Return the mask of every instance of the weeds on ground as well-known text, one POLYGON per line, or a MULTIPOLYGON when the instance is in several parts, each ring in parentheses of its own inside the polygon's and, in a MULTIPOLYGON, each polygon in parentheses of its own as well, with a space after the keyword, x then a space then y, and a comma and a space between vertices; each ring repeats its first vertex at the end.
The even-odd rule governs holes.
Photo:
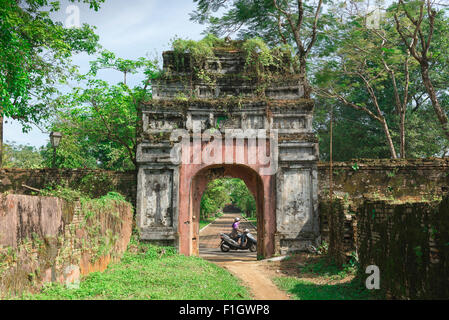
POLYGON ((149 244, 132 241, 120 262, 111 264, 106 271, 92 273, 82 280, 78 289, 71 289, 59 284, 50 284, 44 287, 39 294, 25 294, 21 299, 54 300, 135 300, 144 300, 148 299, 159 300, 181 300, 190 299, 199 300, 206 299, 210 300, 221 299, 226 300, 249 299, 250 295, 246 288, 240 285, 237 279, 227 271, 198 257, 188 257, 178 254, 173 247, 160 247, 149 244))

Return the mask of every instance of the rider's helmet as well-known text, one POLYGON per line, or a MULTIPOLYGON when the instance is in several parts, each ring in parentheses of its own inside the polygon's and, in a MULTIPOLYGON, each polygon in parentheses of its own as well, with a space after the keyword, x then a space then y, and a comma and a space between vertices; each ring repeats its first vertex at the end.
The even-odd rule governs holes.
POLYGON ((240 218, 237 217, 233 220, 236 222, 240 221, 240 218))
POLYGON ((249 229, 245 229, 244 232, 245 233, 249 233, 251 231, 249 229))

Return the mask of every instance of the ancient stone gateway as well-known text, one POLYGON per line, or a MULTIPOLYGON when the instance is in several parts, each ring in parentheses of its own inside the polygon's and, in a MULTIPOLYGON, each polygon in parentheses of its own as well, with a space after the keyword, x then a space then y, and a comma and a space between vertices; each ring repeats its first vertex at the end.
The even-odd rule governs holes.
POLYGON ((257 83, 239 76, 243 72, 245 61, 241 51, 215 51, 216 58, 208 64, 208 75, 215 75, 215 82, 196 77, 188 64, 175 68, 174 52, 163 53, 165 76, 153 85, 153 100, 143 105, 141 138, 137 151, 138 164, 137 221, 142 239, 176 246, 183 255, 198 255, 200 203, 203 192, 210 181, 219 177, 237 177, 243 180, 256 199, 258 218, 258 256, 269 257, 276 253, 306 249, 310 245, 317 245, 320 238, 317 205, 317 174, 318 144, 312 130, 313 101, 305 98, 301 78, 286 75, 280 80, 274 81, 264 88, 263 97, 257 83))

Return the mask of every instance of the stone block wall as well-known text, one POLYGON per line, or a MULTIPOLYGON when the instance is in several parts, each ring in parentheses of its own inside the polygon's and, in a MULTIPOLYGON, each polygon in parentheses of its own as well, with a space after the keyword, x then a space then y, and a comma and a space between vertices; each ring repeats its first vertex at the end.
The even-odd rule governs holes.
POLYGON ((386 201, 367 201, 359 208, 357 217, 358 231, 358 238, 357 245, 362 274, 368 265, 375 265, 379 267, 380 273, 380 289, 387 293, 387 297, 401 299, 447 299, 449 295, 449 197, 445 197, 442 201, 407 203, 399 204, 386 201))
POLYGON ((328 242, 328 252, 337 264, 342 265, 350 260, 353 254, 356 250, 357 222, 355 213, 352 210, 351 206, 342 199, 336 198, 333 201, 331 206, 330 201, 319 201, 320 222, 320 226, 322 241, 328 242))
POLYGON ((333 198, 337 203, 334 209, 334 213, 330 216, 329 189, 329 180, 330 168, 328 162, 319 162, 318 168, 320 227, 322 239, 328 243, 330 252, 337 262, 348 261, 353 251, 357 250, 357 232, 358 218, 355 214, 365 201, 388 200, 398 203, 419 201, 424 202, 440 200, 443 195, 449 190, 449 158, 411 159, 406 160, 398 159, 361 159, 344 162, 333 163, 333 198), (341 258, 346 255, 346 259, 341 258))
MULTIPOLYGON (((449 158, 435 158, 431 159, 409 159, 405 160, 399 159, 395 160, 389 159, 362 159, 345 162, 337 162, 333 164, 333 185, 334 195, 346 198, 356 203, 363 203, 364 199, 391 199, 408 201, 409 200, 419 201, 436 199, 448 190, 449 182, 449 158)), ((329 196, 329 162, 322 162, 318 164, 319 198, 325 201, 329 196)))
POLYGON ((86 200, 70 202, 54 197, 44 197, 9 194, 0 196, 0 298, 17 295, 25 291, 33 292, 39 289, 44 282, 76 283, 82 275, 86 275, 91 272, 105 270, 109 262, 119 259, 126 249, 131 236, 133 215, 131 205, 127 202, 109 198, 105 198, 98 200, 86 200))
POLYGON ((9 193, 31 195, 36 193, 23 185, 37 189, 42 189, 53 186, 62 185, 74 189, 79 189, 93 198, 96 198, 104 195, 111 191, 115 191, 121 193, 131 204, 135 205, 137 183, 136 180, 136 171, 131 171, 121 172, 101 170, 79 169, 28 169, 4 168, 0 170, 0 193, 11 192, 9 193))

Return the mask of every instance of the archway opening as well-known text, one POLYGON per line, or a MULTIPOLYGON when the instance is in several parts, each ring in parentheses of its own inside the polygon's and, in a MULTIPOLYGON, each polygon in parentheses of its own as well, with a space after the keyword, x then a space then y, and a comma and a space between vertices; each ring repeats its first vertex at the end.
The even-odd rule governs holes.
POLYGON ((239 178, 234 178, 224 177, 210 181, 203 193, 200 204, 199 241, 199 251, 200 255, 217 256, 224 259, 230 259, 234 258, 239 259, 252 260, 256 259, 257 254, 248 249, 242 250, 231 250, 228 252, 219 251, 221 241, 218 235, 221 232, 228 234, 231 232, 233 222, 235 218, 239 218, 239 228, 242 230, 248 229, 251 235, 257 239, 257 205, 254 196, 248 188, 243 180, 239 178))
POLYGON ((248 167, 240 165, 223 165, 204 169, 197 173, 192 181, 191 206, 193 236, 192 241, 193 250, 196 254, 216 260, 254 260, 264 255, 263 250, 264 231, 263 227, 264 213, 264 190, 263 183, 258 173, 248 167), (220 232, 229 234, 232 230, 232 225, 235 217, 240 217, 240 229, 249 229, 251 234, 257 239, 257 253, 249 250, 232 250, 223 253, 220 248, 220 232))

